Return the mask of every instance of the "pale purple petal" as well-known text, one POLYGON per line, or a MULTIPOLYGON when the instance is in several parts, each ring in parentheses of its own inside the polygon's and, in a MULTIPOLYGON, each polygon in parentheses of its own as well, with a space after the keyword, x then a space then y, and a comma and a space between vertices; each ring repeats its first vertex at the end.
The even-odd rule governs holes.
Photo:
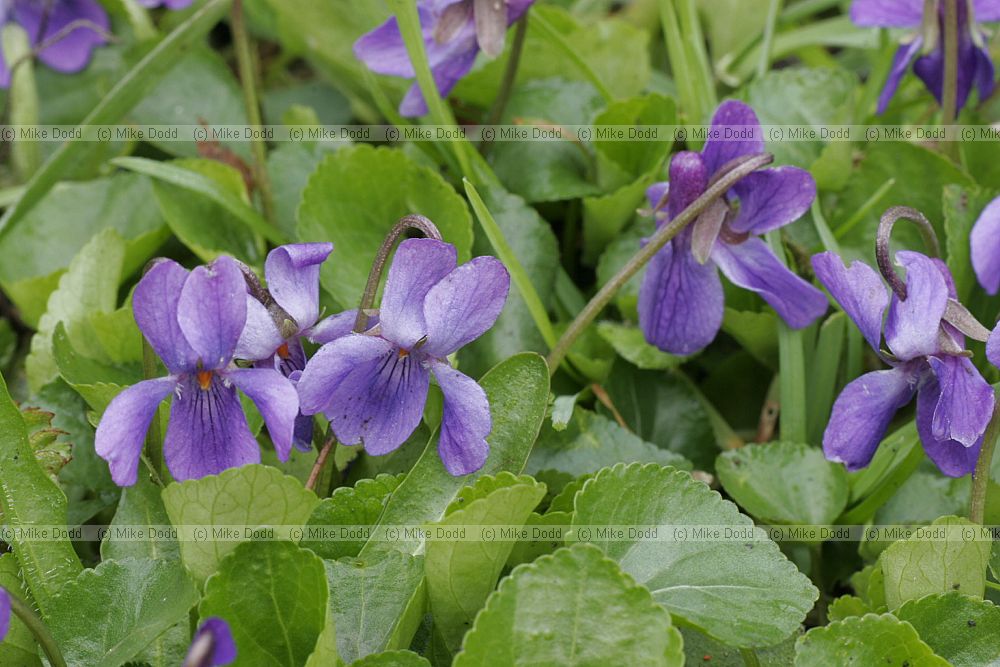
POLYGON ((209 617, 203 620, 192 640, 191 646, 185 660, 185 665, 191 663, 206 667, 220 667, 232 663, 237 658, 237 649, 227 622, 220 617, 209 617))
MULTIPOLYGON (((410 78, 415 78, 415 71, 410 60, 395 17, 391 17, 385 23, 359 38, 354 44, 353 49, 355 56, 374 72, 381 74, 410 78)), ((427 25, 430 21, 430 14, 424 10, 420 10, 421 25, 427 25)))
POLYGON ((994 391, 967 357, 941 355, 928 357, 928 361, 936 377, 940 396, 931 419, 931 432, 936 440, 954 440, 969 448, 981 439, 992 414, 994 405, 994 391))
MULTIPOLYGON (((446 98, 459 80, 471 70, 478 52, 473 31, 471 42, 466 44, 461 48, 454 49, 454 53, 438 58, 440 62, 435 65, 435 50, 433 45, 428 49, 428 53, 431 58, 431 64, 433 77, 440 96, 446 98)), ((399 109, 400 114, 406 117, 418 117, 428 113, 428 108, 418 85, 414 84, 408 91, 401 102, 399 109)))
POLYGON ((466 475, 479 470, 485 462, 489 452, 489 446, 486 440, 492 429, 490 407, 485 392, 475 381, 444 362, 434 362, 431 368, 444 396, 443 410, 438 451, 445 468, 454 476, 466 475))
POLYGON ((164 457, 168 468, 175 479, 181 481, 217 474, 227 469, 260 462, 260 450, 256 440, 250 431, 235 387, 227 385, 214 373, 207 388, 203 390, 194 376, 185 378, 173 400, 164 446, 164 457))
POLYGON ((676 153, 671 160, 669 168, 670 186, 670 196, 667 207, 669 218, 673 219, 705 192, 710 174, 701 155, 690 151, 676 153))
POLYGON ((856 24, 862 26, 889 27, 913 27, 921 25, 923 14, 924 0, 853 0, 850 10, 851 20, 856 24))
POLYGON ((279 459, 284 462, 288 458, 293 440, 296 418, 299 413, 299 402, 295 386, 288 378, 275 370, 254 368, 252 369, 230 369, 219 374, 224 378, 230 381, 253 401, 264 420, 279 459))
POLYGON ((897 50, 885 84, 880 94, 877 109, 878 114, 884 113, 896 91, 902 78, 908 70, 911 63, 920 51, 923 41, 921 37, 915 37, 910 40, 902 43, 897 50))
POLYGON ((333 243, 305 243, 280 246, 269 253, 265 265, 265 271, 268 290, 276 302, 294 319, 301 329, 311 327, 319 317, 319 283, 320 267, 333 250, 333 243))
POLYGON ((973 4, 976 21, 987 22, 1000 21, 1000 0, 973 0, 973 4))
POLYGON ((916 421, 918 432, 926 454, 944 474, 953 477, 960 477, 970 473, 974 470, 981 445, 981 437, 970 448, 955 440, 937 438, 934 434, 933 421, 941 400, 941 390, 936 377, 929 372, 919 390, 917 400, 916 421))
POLYGON ((661 349, 677 355, 694 354, 713 341, 722 323, 724 308, 723 288, 714 263, 699 264, 691 254, 688 239, 691 230, 684 230, 653 257, 649 264, 641 285, 638 304, 639 322, 647 341, 661 349))
POLYGON ((432 356, 443 358, 479 337, 494 324, 504 307, 510 287, 510 278, 506 269, 500 261, 492 257, 485 256, 476 258, 454 269, 430 290, 424 300, 424 316, 426 323, 427 341, 422 350, 432 356))
MULTIPOLYGON (((0 89, 7 89, 10 85, 10 72, 3 54, 3 49, 0 47, 0 89)), ((0 25, 2 25, 1 21, 0 25)))
POLYGON ((6 589, 0 587, 0 643, 4 640, 9 630, 11 614, 11 600, 6 589))
POLYGON ((988 360, 995 366, 1000 368, 1000 326, 996 326, 993 330, 988 340, 986 348, 986 355, 988 360))
POLYGON ((310 415, 327 411, 334 391, 355 368, 368 365, 396 349, 393 345, 381 337, 358 334, 352 334, 337 339, 323 346, 308 362, 297 382, 296 387, 299 394, 300 408, 303 414, 310 415))
POLYGON ((510 25, 521 17, 530 7, 536 0, 507 0, 508 14, 508 25, 510 25))
MULTIPOLYGON (((336 339, 347 335, 353 331, 357 316, 357 309, 351 309, 325 318, 315 325, 302 332, 302 335, 312 342, 319 344, 324 344, 336 339)), ((378 316, 370 315, 368 319, 368 328, 375 326, 379 320, 378 316)))
POLYGON ((911 400, 917 387, 921 362, 913 362, 894 369, 870 372, 859 377, 847 385, 835 401, 823 438, 823 449, 827 459, 845 464, 848 470, 854 471, 863 468, 869 464, 896 412, 911 400))
POLYGON ((713 117, 711 123, 713 128, 729 127, 732 132, 749 132, 750 136, 744 139, 729 139, 712 136, 706 143, 702 151, 708 173, 714 175, 724 166, 735 158, 764 152, 765 146, 758 118, 750 106, 738 100, 729 100, 720 104, 713 117))
POLYGON ((826 312, 828 305, 827 297, 818 289, 784 266, 761 239, 751 237, 739 245, 717 243, 711 258, 732 283, 758 293, 772 306, 791 328, 801 328, 807 326, 826 312))
POLYGON ((739 213, 730 226, 736 233, 749 233, 758 235, 784 226, 799 219, 810 207, 816 195, 816 184, 809 172, 795 167, 785 166, 750 173, 730 191, 739 198, 739 213))
POLYGON ((173 374, 194 369, 198 356, 182 333, 177 317, 180 294, 189 275, 188 271, 172 260, 160 260, 146 272, 136 287, 133 296, 133 312, 137 325, 156 353, 173 374))
POLYGON ((274 356, 275 352, 284 341, 278 328, 265 306, 252 296, 248 294, 246 298, 246 322, 234 352, 234 356, 239 359, 254 361, 269 359, 274 356))
POLYGON ((428 332, 424 317, 424 300, 431 288, 456 268, 456 248, 450 244, 440 241, 422 238, 405 240, 399 246, 393 258, 387 277, 380 308, 380 319, 383 337, 408 350, 428 332))
POLYGON ((49 3, 32 0, 16 0, 13 5, 13 17, 26 31, 33 46, 51 38, 78 21, 86 21, 90 24, 80 24, 57 41, 40 52, 39 59, 51 68, 64 73, 73 73, 84 69, 90 60, 93 49, 107 41, 93 26, 108 32, 110 24, 107 13, 97 0, 60 0, 49 3), (42 34, 43 16, 45 27, 42 34), (50 7, 46 15, 46 5, 50 7))
POLYGON ((185 283, 178 302, 177 319, 184 336, 198 356, 204 368, 210 370, 224 368, 232 358, 246 321, 247 302, 244 276, 236 261, 227 256, 221 256, 208 266, 201 266, 194 269, 185 283))
POLYGON ((646 195, 650 208, 656 211, 662 210, 664 205, 662 204, 664 197, 668 195, 669 191, 669 182, 662 182, 651 185, 646 191, 646 195))
POLYGON ((161 402, 174 390, 178 382, 176 378, 167 377, 142 381, 125 389, 116 396, 107 407, 96 430, 95 441, 95 452, 108 462, 113 481, 120 486, 131 486, 137 481, 138 467, 147 431, 161 402))
POLYGON ((970 234, 971 256, 972 265, 981 286, 991 295, 995 295, 1000 288, 1000 196, 991 202, 981 213, 970 234))
POLYGON ((898 359, 907 360, 936 353, 938 349, 938 333, 949 295, 948 285, 934 261, 922 254, 912 251, 899 251, 896 256, 898 263, 906 269, 907 299, 903 301, 893 294, 889 308, 885 331, 887 346, 898 359))
POLYGON ((846 267, 839 256, 831 252, 825 252, 813 256, 811 261, 818 280, 822 283, 845 312, 859 328, 866 340, 877 353, 879 351, 884 313, 889 303, 889 292, 878 273, 868 265, 858 260, 852 261, 850 268, 846 267))

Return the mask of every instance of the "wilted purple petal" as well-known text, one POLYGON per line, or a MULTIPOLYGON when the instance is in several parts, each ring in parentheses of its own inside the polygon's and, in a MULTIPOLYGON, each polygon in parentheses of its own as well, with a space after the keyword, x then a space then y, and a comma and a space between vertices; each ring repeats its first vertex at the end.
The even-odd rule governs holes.
POLYGON ((880 347, 883 317, 889 302, 889 293, 880 276, 873 268, 858 260, 852 261, 850 268, 846 267, 839 256, 831 252, 825 252, 813 256, 811 260, 818 280, 822 283, 845 312, 859 328, 866 340, 877 353, 880 347))
POLYGON ((277 303, 294 319, 301 329, 314 325, 319 315, 319 283, 320 267, 333 250, 333 243, 304 243, 280 246, 269 253, 265 265, 268 290, 277 303))
POLYGON ((971 473, 974 469, 981 444, 981 437, 970 447, 952 439, 941 439, 934 435, 933 423, 942 398, 940 386, 936 377, 932 374, 927 374, 920 388, 917 399, 916 422, 919 435, 926 454, 944 474, 953 477, 958 477, 971 473))
POLYGON ((973 5, 976 21, 985 22, 1000 21, 1000 0, 973 0, 973 5))
POLYGON ((192 640, 184 665, 197 665, 197 667, 220 667, 231 663, 237 658, 237 649, 227 622, 219 617, 207 617, 200 625, 192 640))
POLYGON ((809 172, 796 167, 785 166, 757 171, 750 174, 735 185, 731 192, 739 198, 739 213, 730 226, 737 233, 761 234, 779 228, 797 220, 809 209, 816 195, 816 184, 809 172))
MULTIPOLYGON (((357 309, 352 309, 325 318, 315 325, 302 332, 303 336, 314 343, 323 344, 347 335, 352 332, 357 316, 357 309)), ((375 325, 379 321, 377 316, 368 316, 368 329, 375 325)))
POLYGON ((489 446, 486 440, 492 429, 490 407, 484 390, 472 379, 453 368, 445 362, 434 362, 431 368, 444 396, 443 410, 438 451, 445 468, 454 476, 466 475, 479 470, 485 462, 489 452, 489 446))
POLYGON ((160 404, 177 386, 177 378, 167 377, 142 381, 125 389, 116 396, 107 407, 96 430, 95 441, 95 452, 108 462, 113 481, 120 486, 132 486, 137 480, 137 474, 140 457, 147 432, 160 404))
POLYGON ((177 317, 180 294, 189 275, 188 271, 172 260, 159 260, 140 280, 133 293, 133 313, 138 326, 154 350, 172 373, 194 369, 198 356, 182 333, 177 317))
POLYGON ((272 358, 277 350, 284 342, 277 326, 265 306, 252 296, 248 294, 246 298, 246 323, 238 341, 234 354, 235 358, 254 361, 258 361, 272 358))
POLYGON ((722 103, 715 112, 711 122, 712 127, 730 127, 730 133, 748 133, 747 138, 743 139, 710 137, 703 148, 702 155, 709 173, 714 175, 725 165, 735 158, 764 152, 765 145, 758 118, 750 106, 738 100, 729 100, 722 103))
POLYGON ((242 272, 235 260, 227 256, 221 256, 208 266, 199 266, 193 270, 184 285, 178 302, 177 317, 181 330, 205 369, 219 369, 225 367, 231 359, 245 325, 247 308, 246 285, 242 272))
POLYGON ((209 372, 204 389, 196 375, 185 378, 173 400, 168 427, 164 443, 164 457, 168 468, 175 479, 181 481, 217 474, 229 468, 260 462, 260 450, 256 440, 250 431, 235 387, 227 384, 216 374, 209 372))
POLYGON ((955 440, 967 447, 971 446, 980 440, 992 415, 995 400, 993 388, 985 381, 971 361, 966 357, 942 355, 927 357, 938 383, 940 396, 931 419, 931 432, 937 440, 955 440))
POLYGON ((423 349, 428 355, 443 358, 479 337, 494 324, 504 307, 510 287, 510 278, 506 269, 500 261, 492 257, 485 256, 476 258, 458 267, 438 282, 427 294, 424 300, 424 318, 426 322, 427 342, 423 349))
POLYGON ((675 154, 671 160, 669 170, 671 193, 667 208, 670 220, 677 217, 680 213, 704 193, 707 186, 710 174, 701 155, 694 152, 686 151, 675 154))
POLYGON ((398 247, 389 270, 380 307, 380 319, 383 337, 408 350, 428 332, 424 318, 424 300, 429 291, 456 267, 456 248, 452 245, 436 239, 406 239, 398 247))
POLYGON ((283 375, 275 370, 256 368, 252 369, 231 369, 219 374, 224 378, 230 381, 253 401, 263 418, 279 460, 286 461, 291 449, 295 425, 295 419, 299 412, 299 401, 295 386, 283 375))
POLYGON ((804 328, 826 312, 828 305, 826 296, 819 290, 792 272, 779 261, 764 242, 758 238, 752 237, 737 245, 718 243, 713 251, 712 258, 729 280, 739 286, 758 293, 772 306, 791 328, 804 328))
POLYGON ((850 10, 850 18, 856 24, 862 26, 887 27, 912 27, 919 26, 922 21, 924 5, 924 0, 853 0, 850 10))
POLYGON ((674 354, 683 355, 693 354, 711 343, 721 326, 724 309, 724 298, 722 286, 713 263, 700 264, 694 259, 689 246, 690 230, 684 230, 653 257, 649 264, 641 285, 638 306, 640 326, 647 341, 661 349, 674 354))
POLYGON ((946 308, 949 294, 947 283, 934 261, 922 254, 912 251, 901 251, 896 254, 898 263, 907 269, 906 281, 907 297, 905 301, 892 294, 885 329, 885 336, 888 347, 897 358, 904 360, 935 354, 938 350, 938 335, 940 324, 946 308))
POLYGON ((93 49, 107 41, 93 26, 108 32, 110 24, 107 13, 97 0, 58 0, 54 2, 39 2, 35 0, 14 0, 12 13, 14 18, 26 31, 33 46, 50 39, 76 22, 89 22, 89 24, 81 23, 60 39, 41 51, 38 58, 51 68, 64 73, 73 73, 84 69, 90 60, 93 49), (44 21, 44 34, 41 33, 44 21))
POLYGON ((897 50, 885 84, 880 94, 877 109, 878 114, 884 113, 896 91, 902 78, 909 68, 911 63, 920 51, 923 41, 921 37, 915 37, 908 41, 901 43, 897 50))
POLYGON ((845 464, 848 470, 858 470, 868 465, 896 412, 911 400, 917 387, 922 362, 914 362, 889 370, 875 371, 862 375, 847 385, 835 401, 823 438, 823 449, 827 459, 845 464))
POLYGON ((299 394, 300 408, 303 414, 309 415, 328 411, 334 389, 344 382, 345 377, 358 367, 367 366, 394 350, 394 346, 383 338, 358 334, 351 334, 337 339, 325 345, 310 359, 298 380, 296 387, 299 394))
POLYGON ((4 640, 9 630, 11 611, 11 600, 6 589, 0 586, 0 643, 4 640))
POLYGON ((970 234, 971 256, 971 261, 980 285, 991 295, 996 294, 1000 287, 1000 196, 991 202, 981 213, 970 234))

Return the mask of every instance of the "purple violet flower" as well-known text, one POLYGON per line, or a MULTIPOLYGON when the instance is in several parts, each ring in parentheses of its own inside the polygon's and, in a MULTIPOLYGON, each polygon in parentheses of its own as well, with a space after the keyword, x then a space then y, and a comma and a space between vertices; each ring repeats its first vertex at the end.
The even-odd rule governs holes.
POLYGON ((400 243, 386 279, 378 324, 365 334, 351 333, 323 346, 308 363, 297 385, 303 414, 325 413, 339 442, 349 445, 362 444, 369 454, 384 455, 400 447, 421 422, 432 372, 445 397, 438 450, 445 468, 455 477, 481 469, 490 451, 486 439, 492 427, 488 401, 483 389, 472 379, 452 367, 446 358, 487 331, 502 311, 511 283, 505 267, 494 257, 478 257, 456 268, 456 251, 453 245, 432 239, 410 239, 400 243))
MULTIPOLYGON (((943 96, 944 64, 943 36, 944 32, 944 2, 938 0, 853 0, 850 11, 851 20, 857 25, 891 28, 913 28, 918 30, 902 41, 897 51, 887 80, 879 99, 877 113, 881 114, 885 111, 903 76, 916 57, 913 70, 940 104, 943 96), (925 16, 925 11, 934 13, 925 16)), ((992 92, 994 85, 994 68, 983 31, 978 28, 977 21, 1000 21, 1000 0, 958 0, 959 50, 957 93, 957 110, 962 110, 974 85, 978 87, 980 99, 986 99, 992 92)))
MULTIPOLYGON (((522 16, 535 0, 418 0, 418 10, 424 43, 434 80, 442 97, 446 97, 459 80, 470 71, 480 49, 493 58, 502 52, 507 27, 522 16)), ((376 73, 414 79, 416 75, 394 16, 380 26, 359 38, 354 45, 354 55, 376 73)), ((410 117, 424 115, 429 111, 418 86, 414 82, 398 108, 401 115, 410 117)))
MULTIPOLYGON (((822 292, 787 269, 757 235, 782 227, 798 219, 809 208, 817 190, 810 174, 800 168, 786 166, 759 170, 740 181, 718 205, 707 209, 654 256, 642 281, 638 304, 640 326, 649 342, 668 352, 687 356, 711 344, 721 325, 724 311, 723 290, 717 269, 736 285, 760 294, 792 328, 802 328, 826 312, 828 303, 822 292)), ((646 191, 659 225, 666 224, 704 193, 714 176, 733 159, 765 151, 758 119, 751 108, 740 101, 728 101, 720 105, 712 120, 712 134, 701 152, 680 152, 670 160, 670 182, 654 184, 646 191), (722 127, 733 127, 748 139, 722 139, 722 127), (665 215, 661 210, 665 200, 667 204, 665 215)))
MULTIPOLYGON (((257 368, 273 368, 295 383, 305 366, 306 357, 301 338, 322 344, 329 342, 350 332, 355 322, 356 311, 352 310, 328 317, 319 323, 319 268, 333 250, 333 243, 306 243, 281 246, 270 252, 265 263, 265 275, 270 296, 282 312, 277 316, 251 294, 247 294, 247 311, 246 324, 235 350, 236 358, 254 361, 257 368)), ((304 452, 312 448, 313 419, 300 414, 295 423, 294 445, 304 452)))
MULTIPOLYGON (((105 37, 92 26, 96 26, 106 32, 109 28, 109 17, 98 0, 0 0, 0 28, 9 21, 17 22, 26 32, 33 47, 67 30, 62 37, 41 51, 37 57, 49 67, 62 73, 74 73, 84 69, 90 60, 93 49, 106 43, 105 37), (77 24, 75 28, 70 29, 71 24, 77 24)), ((10 86, 10 71, 0 48, 0 89, 10 86)))
POLYGON ((973 472, 983 436, 994 407, 994 392, 967 356, 964 336, 944 318, 950 302, 956 297, 951 274, 943 262, 909 250, 896 253, 897 262, 906 269, 906 299, 890 294, 878 273, 864 262, 854 261, 848 269, 839 256, 829 252, 818 254, 811 259, 818 278, 856 324, 870 345, 892 369, 866 373, 847 385, 836 401, 822 441, 827 459, 843 463, 852 471, 868 466, 895 413, 917 396, 916 423, 926 453, 945 475, 957 477, 973 472), (883 335, 891 355, 880 351, 884 314, 888 306, 883 335))
POLYGON ((165 7, 170 10, 175 11, 181 10, 186 8, 192 4, 193 0, 137 0, 139 4, 147 8, 165 7))
POLYGON ((263 417, 280 460, 286 460, 290 452, 298 401, 293 383, 273 369, 237 368, 231 363, 247 318, 246 284, 238 263, 230 257, 220 257, 211 264, 188 271, 171 260, 162 260, 151 268, 137 285, 133 297, 133 313, 139 328, 171 373, 167 377, 142 381, 124 390, 108 405, 96 432, 95 451, 109 463, 113 480, 120 486, 134 485, 145 435, 159 405, 169 394, 174 394, 164 445, 164 458, 173 477, 180 481, 218 473, 228 468, 261 461, 258 443, 251 433, 237 393, 237 387, 255 403, 263 417))
POLYGON ((182 667, 219 667, 232 663, 237 658, 237 651, 228 622, 218 617, 209 617, 202 622, 193 638, 182 667))
POLYGON ((11 600, 8 592, 2 587, 0 587, 0 643, 4 640, 9 630, 11 615, 11 600))

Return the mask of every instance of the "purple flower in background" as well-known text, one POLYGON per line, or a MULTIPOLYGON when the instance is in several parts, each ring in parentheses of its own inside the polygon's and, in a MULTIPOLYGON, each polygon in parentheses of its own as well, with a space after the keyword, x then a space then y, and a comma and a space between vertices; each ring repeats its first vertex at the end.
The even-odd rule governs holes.
POLYGON ((956 477, 972 472, 994 405, 994 393, 967 356, 964 336, 944 318, 955 298, 954 283, 945 263, 913 251, 901 251, 896 254, 897 262, 906 269, 906 299, 890 294, 876 270, 858 260, 846 268, 839 256, 827 251, 811 259, 818 278, 856 324, 869 344, 893 368, 864 374, 847 385, 837 399, 823 438, 824 453, 830 460, 844 463, 849 471, 867 467, 896 412, 917 396, 916 417, 918 431, 926 453, 944 474, 956 477), (883 327, 883 316, 888 308, 883 332, 890 355, 880 350, 883 327))
POLYGON ((192 4, 193 0, 138 0, 139 4, 147 8, 156 8, 162 6, 174 11, 185 9, 192 4))
POLYGON ((237 650, 228 623, 223 619, 216 617, 209 617, 202 622, 193 638, 182 667, 217 667, 227 665, 236 660, 237 650))
MULTIPOLYGON (((326 343, 350 332, 355 321, 356 311, 348 311, 326 318, 319 324, 319 268, 333 250, 333 243, 308 243, 281 246, 269 252, 265 265, 265 274, 269 294, 279 310, 274 312, 252 295, 248 293, 246 324, 234 353, 237 358, 254 361, 257 368, 274 368, 294 382, 305 367, 306 359, 302 337, 317 343, 326 343)), ((303 451, 308 451, 311 447, 313 424, 312 418, 300 414, 295 423, 294 445, 303 451)))
MULTIPOLYGON (((89 63, 93 49, 107 41, 101 32, 107 32, 109 25, 108 15, 98 0, 0 0, 0 28, 9 21, 17 23, 24 29, 33 47, 59 35, 59 39, 40 51, 38 58, 49 67, 62 73, 72 73, 80 71, 89 63)), ((10 71, 0 48, 0 87, 5 88, 10 85, 10 71)))
POLYGON ((381 456, 398 448, 420 424, 432 372, 445 397, 438 450, 446 469, 455 476, 471 473, 483 466, 490 448, 485 439, 493 428, 486 394, 474 380, 453 368, 446 358, 487 331, 499 316, 507 297, 510 280, 505 267, 493 257, 479 257, 457 267, 455 246, 432 239, 409 239, 399 245, 388 274, 381 303, 379 324, 364 334, 351 333, 323 346, 307 364, 297 385, 303 414, 325 413, 338 440, 346 445, 362 444, 368 453, 381 456))
MULTIPOLYGON (((523 15, 535 0, 418 0, 418 10, 424 43, 434 80, 442 97, 446 97, 458 81, 470 71, 480 49, 493 58, 502 52, 507 27, 523 15)), ((354 43, 355 56, 376 73, 414 79, 416 75, 394 16, 379 27, 364 35, 354 43)), ((429 111, 418 86, 415 82, 409 90, 400 105, 399 112, 405 116, 421 116, 429 111)))
MULTIPOLYGON (((827 310, 827 301, 822 292, 787 269, 757 235, 782 227, 798 219, 808 208, 815 197, 816 185, 807 171, 786 166, 759 170, 747 176, 731 189, 725 200, 709 207, 654 256, 644 277, 639 296, 639 321, 647 341, 673 354, 693 354, 711 343, 721 326, 724 311, 723 288, 717 272, 718 268, 736 285, 758 293, 794 328, 805 327, 827 310)), ((705 192, 713 177, 734 158, 764 152, 759 121, 751 108, 742 102, 728 101, 719 106, 712 120, 712 135, 700 153, 680 152, 670 162, 670 182, 655 184, 646 191, 660 226, 675 217, 705 192), (733 130, 750 137, 743 140, 721 140, 723 126, 740 126, 733 130), (666 200, 666 215, 659 211, 666 200)))
POLYGON ((991 202, 982 212, 974 226, 970 235, 971 255, 971 261, 979 283, 991 295, 996 294, 1000 288, 1000 196, 991 202))
MULTIPOLYGON (((892 28, 923 28, 903 41, 897 51, 887 80, 879 99, 877 112, 881 114, 885 111, 903 76, 916 57, 913 70, 940 103, 943 97, 944 67, 944 2, 939 0, 854 0, 850 10, 851 19, 858 25, 892 28), (934 13, 925 17, 925 10, 934 13)), ((976 21, 1000 21, 1000 0, 957 0, 959 32, 959 54, 957 92, 957 110, 963 108, 973 87, 978 87, 980 99, 985 99, 991 94, 994 86, 994 69, 983 31, 978 28, 976 21)))
POLYGON ((9 594, 4 588, 0 587, 0 643, 4 640, 9 630, 11 613, 11 600, 9 594))
POLYGON ((222 256, 209 265, 189 271, 167 259, 154 265, 137 285, 133 297, 133 310, 138 326, 171 374, 167 377, 139 382, 120 393, 108 406, 97 429, 95 447, 98 454, 108 461, 114 481, 121 486, 134 485, 145 435, 159 405, 169 394, 174 394, 164 445, 164 457, 171 474, 178 480, 198 478, 230 468, 260 461, 259 445, 250 431, 237 391, 237 387, 255 403, 263 417, 280 460, 288 459, 298 405, 294 384, 274 369, 236 368, 230 363, 247 319, 246 283, 237 261, 222 256))

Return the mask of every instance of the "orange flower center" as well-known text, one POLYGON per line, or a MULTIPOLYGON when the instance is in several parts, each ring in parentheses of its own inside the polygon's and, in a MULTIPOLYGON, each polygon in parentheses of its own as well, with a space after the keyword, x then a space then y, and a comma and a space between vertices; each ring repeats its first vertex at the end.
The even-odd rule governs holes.
POLYGON ((208 390, 211 384, 213 375, 212 371, 201 370, 197 372, 197 377, 199 385, 202 390, 208 390))
POLYGON ((409 350, 403 348, 399 348, 398 354, 399 358, 404 358, 408 356, 409 356, 410 352, 409 350))
POLYGON ((276 354, 282 359, 288 359, 290 355, 289 351, 289 347, 287 342, 280 345, 277 349, 276 354))

